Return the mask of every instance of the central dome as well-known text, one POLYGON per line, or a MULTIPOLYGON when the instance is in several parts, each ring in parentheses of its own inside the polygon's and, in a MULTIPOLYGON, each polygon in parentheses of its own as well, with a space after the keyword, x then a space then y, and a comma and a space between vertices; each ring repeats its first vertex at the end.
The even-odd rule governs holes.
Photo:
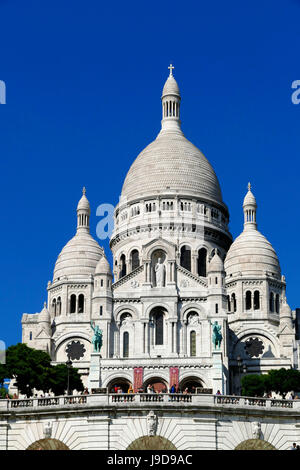
POLYGON ((126 197, 129 200, 154 195, 161 193, 176 192, 183 195, 190 195, 217 202, 223 204, 220 186, 216 175, 210 163, 197 147, 185 138, 183 134, 167 132, 159 134, 155 141, 149 144, 138 156, 132 165, 125 179, 122 190, 122 197, 126 197))
POLYGON ((127 201, 166 194, 178 194, 182 196, 190 196, 213 202, 224 207, 220 186, 216 175, 210 163, 197 147, 184 137, 180 125, 180 92, 176 81, 173 76, 171 67, 170 75, 164 86, 162 96, 162 128, 156 139, 145 148, 138 156, 127 173, 122 189, 121 200, 127 201))

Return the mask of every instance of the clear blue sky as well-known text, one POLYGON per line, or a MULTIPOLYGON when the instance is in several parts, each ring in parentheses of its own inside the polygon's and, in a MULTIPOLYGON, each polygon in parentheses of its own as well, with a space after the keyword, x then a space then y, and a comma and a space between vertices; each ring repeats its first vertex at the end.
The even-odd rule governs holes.
MULTIPOLYGON (((174 73, 182 93, 181 119, 186 137, 199 147, 214 166, 231 216, 230 230, 235 238, 243 228, 242 202, 250 179, 258 204, 258 228, 270 241, 276 250, 288 284, 287 295, 292 309, 300 305, 298 278, 300 259, 298 243, 300 229, 299 210, 299 182, 300 106, 291 103, 292 81, 300 79, 299 46, 300 0, 213 1, 129 1, 101 2, 94 0, 86 2, 60 0, 44 1, 0 0, 0 80, 6 81, 7 105, 0 105, 1 207, 1 309, 0 338, 9 345, 21 340, 21 314, 40 312, 46 297, 47 280, 51 279, 56 258, 65 243, 74 235, 76 223, 76 207, 84 184, 92 207, 92 234, 96 237, 96 207, 103 202, 116 204, 128 169, 140 151, 155 138, 160 128, 161 110, 160 96, 170 61, 175 65, 174 73)), ((108 251, 108 240, 103 245, 108 251)))

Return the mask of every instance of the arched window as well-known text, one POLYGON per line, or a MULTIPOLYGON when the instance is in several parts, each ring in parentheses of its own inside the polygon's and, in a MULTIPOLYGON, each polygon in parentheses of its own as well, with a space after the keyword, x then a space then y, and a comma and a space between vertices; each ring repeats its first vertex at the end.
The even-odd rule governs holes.
POLYGON ((139 254, 138 250, 133 250, 131 253, 131 269, 133 270, 139 267, 139 254))
POLYGON ((190 271, 191 271, 191 251, 189 247, 185 245, 183 246, 182 247, 180 253, 180 265, 186 269, 190 271))
POLYGON ((82 294, 80 294, 78 298, 78 313, 83 313, 84 311, 84 295, 82 294))
POLYGON ((52 302, 52 312, 55 317, 56 315, 56 299, 53 299, 52 302))
POLYGON ((231 306, 230 297, 231 296, 227 295, 227 300, 228 308, 228 312, 231 312, 231 306))
POLYGON ((120 279, 126 275, 126 258, 124 254, 123 254, 120 259, 121 266, 120 271, 120 279))
POLYGON ((279 294, 276 294, 275 301, 275 309, 276 313, 279 313, 279 294))
POLYGON ((99 311, 99 315, 102 316, 103 312, 103 306, 100 306, 99 311))
POLYGON ((61 299, 59 296, 57 300, 56 315, 61 315, 61 299))
POLYGON ((202 249, 198 250, 198 275, 204 277, 208 276, 207 275, 206 269, 207 261, 207 250, 204 248, 200 248, 202 249))
POLYGON ((196 356, 196 330, 195 332, 194 330, 190 332, 190 356, 196 356))
POLYGON ((236 296, 234 292, 231 297, 232 301, 232 304, 233 312, 236 312, 237 309, 236 296))
POLYGON ((247 291, 246 294, 246 310, 250 310, 252 307, 252 298, 251 291, 247 291))
POLYGON ((72 294, 70 298, 70 313, 75 313, 76 311, 76 295, 74 294, 72 294))
POLYGON ((254 294, 254 310, 259 310, 260 308, 260 295, 259 291, 255 291, 254 294))
POLYGON ((128 332, 124 332, 123 337, 123 357, 129 357, 129 334, 128 332))
POLYGON ((273 292, 270 293, 269 302, 269 306, 270 312, 274 312, 274 296, 273 292))
POLYGON ((29 339, 32 340, 32 331, 30 331, 29 335, 29 339))

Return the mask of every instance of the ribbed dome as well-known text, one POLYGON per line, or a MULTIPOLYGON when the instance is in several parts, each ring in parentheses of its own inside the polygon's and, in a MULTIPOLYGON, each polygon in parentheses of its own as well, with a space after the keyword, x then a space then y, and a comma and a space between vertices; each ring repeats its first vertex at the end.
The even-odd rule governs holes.
POLYGON ((217 252, 218 251, 216 251, 208 266, 207 272, 220 272, 224 271, 224 265, 222 260, 217 252))
POLYGON ((170 75, 165 83, 162 94, 162 96, 169 95, 176 95, 180 96, 180 93, 178 85, 176 81, 172 75, 170 75))
POLYGON ((110 265, 105 255, 103 255, 97 264, 95 272, 95 274, 106 274, 111 275, 111 270, 110 265))
POLYGON ((94 274, 96 266, 103 253, 103 249, 99 245, 88 232, 78 232, 65 246, 59 255, 56 262, 54 272, 53 279, 54 281, 63 276, 70 276, 79 278, 90 274, 94 274))
POLYGON ((142 198, 148 195, 155 195, 159 193, 166 193, 170 191, 174 191, 180 194, 192 195, 201 198, 222 203, 222 196, 220 186, 215 173, 211 165, 199 149, 186 139, 182 133, 170 132, 162 133, 140 153, 132 165, 127 175, 123 185, 121 197, 125 197, 129 200, 136 198, 142 198))
POLYGON ((244 275, 258 274, 262 275, 266 270, 270 273, 274 273, 276 277, 280 277, 281 273, 279 262, 275 251, 270 243, 260 232, 255 229, 244 230, 236 239, 231 246, 227 254, 224 265, 227 276, 237 274, 240 272, 244 275))
POLYGON ((46 301, 42 310, 39 314, 39 316, 38 318, 39 322, 49 322, 51 321, 51 317, 49 312, 47 308, 46 301))

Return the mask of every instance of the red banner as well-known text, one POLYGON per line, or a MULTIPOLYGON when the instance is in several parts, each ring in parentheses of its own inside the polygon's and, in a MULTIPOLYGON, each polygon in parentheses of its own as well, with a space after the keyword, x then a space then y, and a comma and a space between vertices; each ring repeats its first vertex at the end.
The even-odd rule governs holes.
POLYGON ((170 367, 170 380, 169 385, 170 389, 174 384, 176 388, 176 390, 179 384, 179 368, 177 367, 170 367))
POLYGON ((134 392, 137 393, 143 386, 143 367, 135 367, 134 370, 134 392))

